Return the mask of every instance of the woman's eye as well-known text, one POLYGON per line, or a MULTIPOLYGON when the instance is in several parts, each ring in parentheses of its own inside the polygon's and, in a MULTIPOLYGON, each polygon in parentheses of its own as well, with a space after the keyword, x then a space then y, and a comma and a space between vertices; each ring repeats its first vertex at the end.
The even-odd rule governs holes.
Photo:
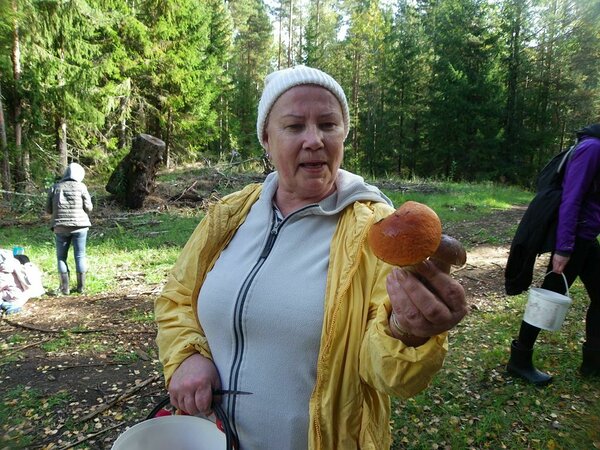
POLYGON ((303 125, 301 124, 289 124, 291 125, 287 125, 287 128, 294 131, 298 131, 302 129, 303 127, 303 125))
POLYGON ((321 125, 322 128, 326 130, 330 130, 335 128, 337 125, 337 124, 333 122, 329 122, 321 125))

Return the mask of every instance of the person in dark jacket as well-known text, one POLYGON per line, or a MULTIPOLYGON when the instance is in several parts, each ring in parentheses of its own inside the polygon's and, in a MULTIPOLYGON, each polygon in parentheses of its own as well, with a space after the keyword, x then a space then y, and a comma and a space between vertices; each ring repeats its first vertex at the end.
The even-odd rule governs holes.
MULTIPOLYGON (((590 301, 586 317, 586 339, 582 347, 583 359, 579 372, 584 376, 600 376, 600 244, 597 239, 600 232, 600 138, 590 135, 597 134, 600 130, 600 124, 595 124, 584 128, 578 132, 579 142, 567 164, 563 185, 563 190, 559 212, 555 246, 546 272, 551 272, 544 279, 542 288, 563 294, 565 293, 565 285, 562 275, 563 273, 570 287, 578 276, 587 291, 590 301)), ((541 329, 522 320, 518 338, 512 342, 510 358, 506 368, 510 374, 523 378, 529 382, 541 386, 546 385, 552 381, 552 376, 535 368, 532 361, 533 347, 541 329)))
POLYGON ((73 244, 74 252, 74 257, 77 276, 77 292, 82 293, 85 288, 85 278, 87 270, 86 245, 88 230, 91 224, 88 214, 92 211, 93 207, 90 195, 86 186, 82 181, 85 175, 83 167, 76 163, 71 163, 65 171, 61 180, 52 186, 48 192, 46 210, 52 216, 51 227, 55 234, 56 251, 58 270, 60 278, 60 292, 66 295, 70 294, 69 273, 67 259, 69 248, 73 244))

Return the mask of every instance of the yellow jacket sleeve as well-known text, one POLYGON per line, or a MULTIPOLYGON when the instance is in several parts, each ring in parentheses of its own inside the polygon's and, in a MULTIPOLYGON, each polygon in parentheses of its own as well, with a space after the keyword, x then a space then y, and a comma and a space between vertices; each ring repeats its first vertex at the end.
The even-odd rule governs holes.
POLYGON ((192 302, 197 300, 193 298, 199 267, 199 261, 200 249, 206 238, 207 219, 203 219, 188 241, 168 277, 167 282, 161 294, 155 301, 155 316, 158 327, 158 331, 156 340, 159 351, 159 359, 163 365, 166 387, 174 371, 187 357, 197 352, 211 359, 210 351, 204 334, 197 320, 192 302))
POLYGON ((376 316, 368 328, 362 344, 360 356, 361 360, 360 373, 362 379, 378 391, 403 398, 410 398, 425 389, 431 382, 434 376, 441 368, 448 348, 447 341, 447 333, 431 337, 426 343, 418 347, 408 347, 401 341, 392 336, 388 326, 388 319, 392 307, 388 304, 383 304, 377 309, 376 316))

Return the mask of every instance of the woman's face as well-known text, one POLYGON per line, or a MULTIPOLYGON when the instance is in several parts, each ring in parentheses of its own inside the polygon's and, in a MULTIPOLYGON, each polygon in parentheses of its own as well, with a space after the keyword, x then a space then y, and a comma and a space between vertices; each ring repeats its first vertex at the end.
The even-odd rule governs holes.
POLYGON ((296 207, 320 201, 335 190, 335 179, 343 158, 343 145, 345 134, 341 105, 335 96, 325 88, 313 85, 303 85, 292 88, 284 93, 275 103, 270 112, 264 134, 264 144, 279 175, 279 185, 276 199, 278 203, 283 201, 296 207))

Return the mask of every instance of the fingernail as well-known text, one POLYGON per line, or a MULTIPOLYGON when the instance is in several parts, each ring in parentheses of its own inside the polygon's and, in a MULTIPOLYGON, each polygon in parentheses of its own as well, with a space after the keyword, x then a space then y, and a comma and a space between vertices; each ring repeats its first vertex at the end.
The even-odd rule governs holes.
POLYGON ((395 273, 395 276, 401 281, 405 280, 407 275, 406 274, 405 270, 401 268, 396 268, 394 269, 395 273))

